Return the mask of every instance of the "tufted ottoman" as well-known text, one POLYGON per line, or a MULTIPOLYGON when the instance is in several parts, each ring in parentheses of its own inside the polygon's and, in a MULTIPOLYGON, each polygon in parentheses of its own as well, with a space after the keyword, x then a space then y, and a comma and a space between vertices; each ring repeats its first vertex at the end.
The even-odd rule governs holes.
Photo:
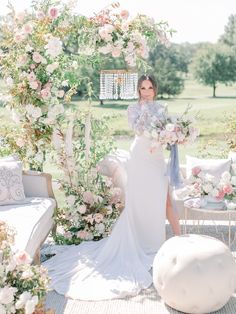
POLYGON ((236 264, 234 258, 229 249, 223 242, 211 237, 202 235, 189 234, 171 238, 164 243, 158 252, 154 260, 153 267, 153 281, 155 288, 166 304, 177 310, 188 313, 208 313, 216 311, 225 305, 235 290, 236 286, 236 264))

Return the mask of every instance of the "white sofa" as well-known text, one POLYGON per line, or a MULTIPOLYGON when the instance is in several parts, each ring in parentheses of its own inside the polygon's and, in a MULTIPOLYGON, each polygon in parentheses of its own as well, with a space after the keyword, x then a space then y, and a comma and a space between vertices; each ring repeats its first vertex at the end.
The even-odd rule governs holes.
POLYGON ((16 230, 15 243, 14 245, 16 249, 27 251, 35 263, 39 263, 40 255, 40 247, 54 226, 54 213, 57 205, 52 188, 52 179, 50 174, 33 171, 24 171, 22 180, 23 180, 24 191, 26 198, 23 203, 12 205, 0 205, 0 220, 4 221, 16 230))

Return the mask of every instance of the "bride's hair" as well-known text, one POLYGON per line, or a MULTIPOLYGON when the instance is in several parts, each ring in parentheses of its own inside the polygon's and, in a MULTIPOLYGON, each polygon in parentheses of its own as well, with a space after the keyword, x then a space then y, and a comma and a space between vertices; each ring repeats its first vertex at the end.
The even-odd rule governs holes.
POLYGON ((148 80, 151 82, 154 90, 154 94, 156 98, 158 89, 157 84, 155 80, 152 76, 148 75, 142 75, 138 80, 137 88, 139 96, 139 101, 140 99, 140 89, 143 81, 148 80))

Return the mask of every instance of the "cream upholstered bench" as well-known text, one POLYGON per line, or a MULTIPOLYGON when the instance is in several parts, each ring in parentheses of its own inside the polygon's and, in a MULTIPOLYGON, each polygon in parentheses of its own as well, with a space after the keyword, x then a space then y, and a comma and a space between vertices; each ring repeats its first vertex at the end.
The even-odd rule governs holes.
POLYGON ((0 219, 6 222, 10 226, 14 228, 16 232, 14 245, 16 249, 25 250, 31 257, 35 263, 39 263, 40 259, 40 247, 47 237, 49 233, 53 228, 54 224, 53 216, 57 205, 52 188, 52 178, 50 174, 33 171, 23 171, 22 178, 25 196, 24 201, 18 204, 2 205, 0 207, 0 219))

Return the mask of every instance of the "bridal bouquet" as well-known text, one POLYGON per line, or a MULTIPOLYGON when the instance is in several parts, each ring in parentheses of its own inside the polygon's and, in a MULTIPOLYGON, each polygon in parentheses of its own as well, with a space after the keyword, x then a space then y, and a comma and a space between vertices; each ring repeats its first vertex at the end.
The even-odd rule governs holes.
POLYGON ((157 115, 153 115, 149 117, 150 123, 146 124, 147 126, 144 131, 144 135, 152 140, 152 147, 154 148, 159 141, 163 146, 167 147, 174 144, 181 144, 192 143, 196 139, 199 134, 199 132, 193 125, 194 120, 188 116, 188 112, 191 106, 188 106, 182 115, 174 116, 169 115, 166 108, 162 106, 159 111, 157 115))

